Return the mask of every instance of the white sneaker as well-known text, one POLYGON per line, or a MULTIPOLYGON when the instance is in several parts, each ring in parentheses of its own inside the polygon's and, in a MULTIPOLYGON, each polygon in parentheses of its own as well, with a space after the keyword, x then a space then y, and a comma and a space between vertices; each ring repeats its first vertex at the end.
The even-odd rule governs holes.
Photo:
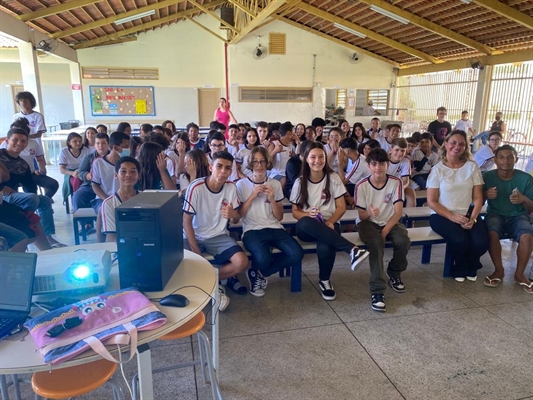
POLYGON ((228 307, 230 303, 230 299, 225 293, 225 288, 220 285, 219 286, 219 301, 218 308, 220 312, 223 312, 228 307))

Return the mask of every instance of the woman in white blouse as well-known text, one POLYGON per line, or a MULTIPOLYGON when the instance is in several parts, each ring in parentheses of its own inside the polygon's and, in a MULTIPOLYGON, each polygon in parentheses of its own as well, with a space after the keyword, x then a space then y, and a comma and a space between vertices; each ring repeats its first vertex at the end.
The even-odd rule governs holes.
POLYGON ((427 181, 427 198, 429 206, 432 210, 430 221, 431 228, 445 239, 454 261, 451 270, 451 274, 457 282, 472 281, 477 280, 477 270, 481 268, 480 257, 487 252, 489 245, 488 235, 484 222, 478 219, 484 201, 483 196, 483 181, 480 170, 476 163, 472 161, 466 133, 460 130, 454 130, 447 135, 439 152, 441 162, 433 167, 427 181), (475 205, 470 217, 465 216, 471 204, 475 205))

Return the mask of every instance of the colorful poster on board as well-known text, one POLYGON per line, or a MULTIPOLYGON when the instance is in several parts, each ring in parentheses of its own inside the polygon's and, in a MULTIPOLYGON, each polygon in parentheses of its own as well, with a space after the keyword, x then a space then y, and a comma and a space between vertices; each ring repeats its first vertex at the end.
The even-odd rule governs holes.
POLYGON ((154 87, 150 86, 93 86, 89 86, 91 106, 91 112, 92 116, 156 116, 155 110, 154 87))

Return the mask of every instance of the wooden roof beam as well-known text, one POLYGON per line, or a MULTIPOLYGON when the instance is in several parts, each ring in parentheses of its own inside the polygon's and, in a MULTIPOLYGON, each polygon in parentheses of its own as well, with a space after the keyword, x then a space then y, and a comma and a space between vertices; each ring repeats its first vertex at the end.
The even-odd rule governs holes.
POLYGON ((307 26, 293 21, 286 17, 272 16, 276 19, 295 27, 316 35, 333 42, 342 46, 358 52, 387 63, 395 67, 399 67, 399 64, 391 60, 373 53, 364 49, 362 49, 356 46, 334 37, 327 34, 311 28, 307 26))
POLYGON ((297 7, 313 15, 315 15, 332 23, 337 23, 346 27, 357 31, 365 35, 369 38, 385 44, 390 47, 391 47, 429 62, 433 64, 441 63, 442 61, 426 53, 382 35, 346 20, 335 15, 305 3, 300 3, 297 7))
POLYGON ((45 8, 35 11, 16 16, 21 21, 25 22, 42 18, 71 10, 72 9, 78 8, 99 2, 103 0, 76 0, 64 3, 54 6, 45 8))
POLYGON ((472 48, 480 52, 489 55, 503 53, 499 51, 451 30, 443 27, 426 19, 411 13, 382 0, 358 0, 369 5, 374 5, 409 20, 411 24, 427 30, 465 46, 472 48))
POLYGON ((50 34, 51 37, 56 39, 73 35, 87 30, 91 30, 102 26, 111 24, 118 19, 136 15, 147 11, 156 10, 170 6, 176 4, 185 2, 188 0, 167 0, 143 7, 134 10, 109 17, 97 20, 93 22, 85 24, 69 29, 50 34))
POLYGON ((217 20, 223 25, 234 32, 236 33, 240 32, 236 28, 225 21, 218 16, 207 8, 209 5, 209 3, 204 6, 201 5, 193 0, 188 0, 188 2, 196 7, 200 10, 209 15, 217 20))
POLYGON ((533 57, 531 49, 520 51, 512 52, 496 55, 480 57, 475 57, 467 59, 445 62, 447 63, 436 65, 429 65, 409 67, 403 67, 401 65, 397 76, 403 76, 421 74, 469 68, 471 68, 472 63, 480 61, 484 65, 493 65, 510 63, 531 61, 533 57))
MULTIPOLYGON (((193 8, 193 9, 183 11, 151 22, 113 33, 113 34, 91 40, 86 42, 82 42, 72 47, 77 50, 83 48, 93 47, 98 44, 112 40, 119 39, 122 37, 137 33, 144 30, 153 28, 178 19, 184 18, 193 14, 198 13, 197 9, 193 8)), ((211 8, 221 5, 227 2, 227 0, 216 0, 209 3, 207 6, 211 8)))
POLYGON ((235 6, 237 8, 254 18, 256 17, 256 14, 240 3, 239 1, 235 0, 229 0, 229 2, 235 6))
POLYGON ((236 44, 249 33, 253 31, 256 27, 263 23, 266 19, 276 13, 277 10, 287 2, 287 0, 271 0, 269 4, 260 11, 256 17, 243 28, 242 28, 240 33, 234 37, 230 42, 230 44, 236 44))
POLYGON ((473 0, 473 4, 474 3, 496 13, 501 16, 505 18, 513 21, 519 24, 524 26, 529 29, 533 30, 533 17, 531 17, 526 14, 519 11, 512 7, 508 6, 500 1, 488 0, 473 0))
POLYGON ((192 18, 193 17, 187 16, 186 19, 190 21, 199 27, 217 38, 225 43, 228 43, 228 41, 208 28, 202 24, 192 18))

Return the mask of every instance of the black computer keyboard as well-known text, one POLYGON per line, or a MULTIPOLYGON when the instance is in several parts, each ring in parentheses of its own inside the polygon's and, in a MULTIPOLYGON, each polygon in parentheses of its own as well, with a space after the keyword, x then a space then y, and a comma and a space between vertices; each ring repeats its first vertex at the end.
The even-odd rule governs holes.
POLYGON ((0 318, 0 330, 5 327, 13 324, 14 320, 15 319, 9 318, 0 318))

